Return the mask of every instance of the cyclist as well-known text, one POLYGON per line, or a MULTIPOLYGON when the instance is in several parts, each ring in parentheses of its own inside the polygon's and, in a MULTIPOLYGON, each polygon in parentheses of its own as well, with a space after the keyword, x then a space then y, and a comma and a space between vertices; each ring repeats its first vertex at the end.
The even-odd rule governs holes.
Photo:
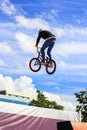
POLYGON ((45 41, 42 46, 41 48, 42 60, 42 64, 45 64, 45 50, 47 47, 47 54, 50 60, 52 59, 51 52, 54 45, 55 44, 56 36, 49 31, 48 30, 44 30, 40 29, 38 33, 38 37, 37 38, 35 47, 38 47, 39 42, 41 38, 45 39, 45 41))

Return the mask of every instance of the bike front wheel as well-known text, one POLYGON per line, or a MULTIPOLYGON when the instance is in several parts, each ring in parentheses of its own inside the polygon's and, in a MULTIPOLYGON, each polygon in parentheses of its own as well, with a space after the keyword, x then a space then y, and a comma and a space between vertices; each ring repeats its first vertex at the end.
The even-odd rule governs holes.
POLYGON ((30 69, 34 72, 38 72, 41 68, 41 64, 39 59, 38 58, 34 58, 30 60, 29 65, 30 69))
POLYGON ((49 74, 53 74, 55 72, 56 68, 56 62, 53 60, 49 61, 49 62, 46 66, 46 72, 49 74))

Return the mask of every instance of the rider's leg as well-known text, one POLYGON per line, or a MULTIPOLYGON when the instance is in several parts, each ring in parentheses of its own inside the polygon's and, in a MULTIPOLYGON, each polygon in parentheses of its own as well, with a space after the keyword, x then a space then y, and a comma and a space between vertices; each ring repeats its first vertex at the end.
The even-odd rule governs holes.
POLYGON ((47 53, 50 59, 51 59, 51 51, 55 43, 55 40, 52 38, 48 39, 44 42, 44 43, 41 49, 42 58, 42 62, 45 62, 45 50, 48 46, 48 50, 47 53))
POLYGON ((42 62, 45 62, 45 50, 48 46, 48 40, 46 40, 43 45, 41 49, 42 58, 42 62))
POLYGON ((45 50, 43 46, 42 45, 41 52, 42 58, 42 62, 45 62, 45 54, 44 50, 45 50))
POLYGON ((50 60, 52 59, 52 57, 51 52, 55 43, 56 42, 52 41, 49 43, 48 51, 47 49, 47 54, 50 60))

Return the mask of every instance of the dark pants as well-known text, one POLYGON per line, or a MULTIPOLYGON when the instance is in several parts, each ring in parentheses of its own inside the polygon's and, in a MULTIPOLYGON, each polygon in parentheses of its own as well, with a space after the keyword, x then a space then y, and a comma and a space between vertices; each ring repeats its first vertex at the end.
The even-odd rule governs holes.
POLYGON ((46 40, 43 45, 41 49, 42 58, 42 62, 45 62, 45 50, 47 47, 47 54, 50 60, 52 59, 51 52, 53 47, 55 43, 55 39, 53 38, 49 38, 51 39, 46 40))

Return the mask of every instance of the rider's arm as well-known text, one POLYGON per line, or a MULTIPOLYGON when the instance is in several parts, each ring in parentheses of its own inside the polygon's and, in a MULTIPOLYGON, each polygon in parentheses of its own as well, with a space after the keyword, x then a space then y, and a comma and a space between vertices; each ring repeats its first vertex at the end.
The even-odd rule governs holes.
POLYGON ((38 47, 38 44, 41 38, 41 34, 39 34, 37 38, 35 47, 38 47))

